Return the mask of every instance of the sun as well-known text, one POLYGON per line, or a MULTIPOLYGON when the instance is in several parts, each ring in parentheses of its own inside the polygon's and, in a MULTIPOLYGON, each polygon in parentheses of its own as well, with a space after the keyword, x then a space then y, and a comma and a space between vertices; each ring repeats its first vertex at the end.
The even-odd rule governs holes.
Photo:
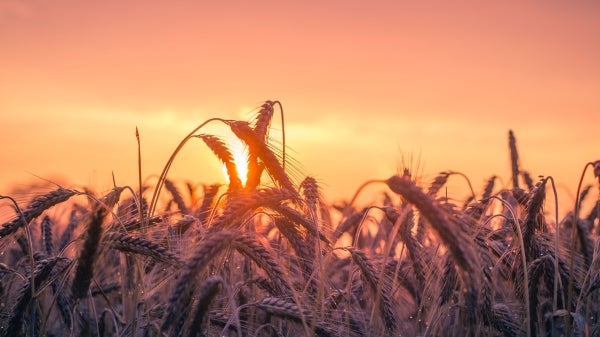
MULTIPOLYGON (((244 145, 242 141, 237 138, 233 137, 228 140, 229 149, 232 155, 234 163, 236 167, 238 177, 244 187, 246 185, 248 169, 248 151, 247 146, 244 145)), ((228 184, 229 182, 229 178, 225 164, 222 164, 221 166, 222 172, 228 184)))

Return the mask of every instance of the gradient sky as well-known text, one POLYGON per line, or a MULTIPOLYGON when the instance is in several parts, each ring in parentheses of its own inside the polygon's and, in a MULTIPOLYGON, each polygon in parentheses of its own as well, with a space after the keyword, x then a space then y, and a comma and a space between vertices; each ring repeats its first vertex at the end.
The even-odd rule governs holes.
MULTIPOLYGON (((9 194, 13 185, 28 186, 45 177, 73 187, 85 185, 98 190, 109 189, 114 171, 118 185, 136 185, 137 177, 135 127, 140 128, 144 176, 159 173, 177 143, 193 128, 211 117, 251 119, 263 100, 280 100, 284 106, 289 153, 300 163, 298 178, 311 174, 321 182, 329 199, 346 198, 366 179, 390 177, 412 158, 427 181, 443 169, 467 173, 478 191, 492 174, 500 175, 507 185, 509 177, 508 129, 516 132, 523 167, 535 175, 553 175, 562 189, 574 191, 584 163, 600 159, 600 19, 599 2, 528 1, 470 2, 330 1, 137 1, 0 0, 0 178, 0 194, 9 194)), ((223 180, 218 163, 201 142, 192 142, 176 161, 172 177, 210 183, 223 180)), ((280 117, 276 117, 272 135, 278 138, 280 117)))

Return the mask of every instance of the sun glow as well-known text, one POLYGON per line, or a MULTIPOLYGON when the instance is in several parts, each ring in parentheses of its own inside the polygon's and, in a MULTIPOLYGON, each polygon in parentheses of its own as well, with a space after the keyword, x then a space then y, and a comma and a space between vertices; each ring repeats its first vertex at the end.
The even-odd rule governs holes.
MULTIPOLYGON (((237 172, 238 177, 243 185, 245 186, 247 180, 248 166, 248 150, 241 140, 237 138, 233 137, 226 142, 229 146, 237 172)), ((228 184, 229 182, 229 178, 225 164, 221 164, 221 169, 228 184)))

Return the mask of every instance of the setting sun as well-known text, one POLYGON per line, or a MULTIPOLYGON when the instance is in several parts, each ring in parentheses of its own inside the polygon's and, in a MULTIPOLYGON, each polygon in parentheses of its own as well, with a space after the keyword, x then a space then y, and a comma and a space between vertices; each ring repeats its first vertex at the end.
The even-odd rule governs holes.
POLYGON ((0 336, 270 336, 326 337, 399 336, 600 336, 600 141, 597 130, 600 120, 600 1, 252 1, 148 1, 0 0, 0 227, 0 336))
MULTIPOLYGON (((246 185, 248 169, 248 151, 246 146, 238 139, 232 136, 227 142, 236 168, 238 177, 243 185, 246 185)), ((230 183, 229 178, 227 171, 226 165, 223 163, 221 166, 222 171, 227 183, 230 183)))

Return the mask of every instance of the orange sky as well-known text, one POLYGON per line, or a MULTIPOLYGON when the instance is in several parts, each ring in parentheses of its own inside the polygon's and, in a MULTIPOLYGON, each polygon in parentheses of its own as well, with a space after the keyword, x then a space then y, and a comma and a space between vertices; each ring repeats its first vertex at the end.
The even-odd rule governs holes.
MULTIPOLYGON (((135 126, 141 130, 144 175, 158 173, 181 138, 199 124, 212 117, 249 119, 263 100, 280 100, 285 108, 289 154, 301 163, 299 178, 311 174, 322 182, 329 199, 348 198, 363 180, 390 177, 401 165, 403 157, 419 157, 421 172, 430 179, 440 170, 459 170, 470 176, 477 191, 492 173, 509 180, 507 137, 509 127, 516 133, 523 166, 534 174, 551 175, 573 192, 584 163, 599 159, 600 91, 600 8, 599 2, 522 1, 482 2, 320 1, 169 1, 0 0, 0 171, 0 194, 10 194, 12 184, 32 184, 35 175, 64 182, 71 186, 87 185, 101 191, 110 187, 113 171, 118 184, 137 184, 135 126)), ((210 183, 223 180, 218 163, 200 141, 192 142, 176 162, 172 177, 210 183)))

